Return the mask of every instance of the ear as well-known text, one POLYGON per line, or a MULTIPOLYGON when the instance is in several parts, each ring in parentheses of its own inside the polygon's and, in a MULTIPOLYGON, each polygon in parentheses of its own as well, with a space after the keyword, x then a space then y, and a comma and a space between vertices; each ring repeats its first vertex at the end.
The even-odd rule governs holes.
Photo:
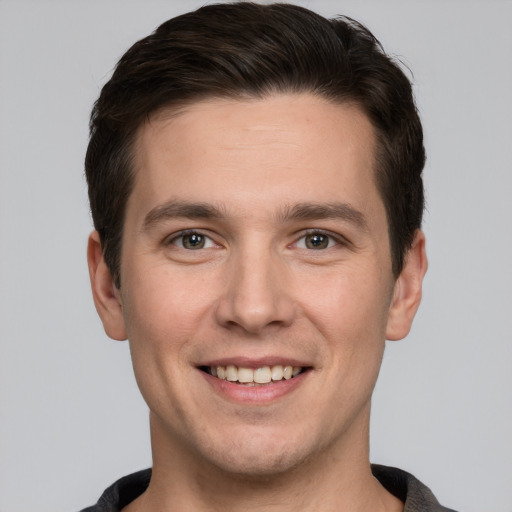
POLYGON ((422 291, 422 284, 428 265, 425 248, 425 236, 421 230, 417 230, 412 246, 406 255, 404 266, 394 286, 393 297, 388 316, 386 335, 387 340, 399 340, 405 337, 410 331, 414 317, 421 301, 422 291))
POLYGON ((100 241, 99 232, 93 231, 89 237, 88 241, 87 256, 92 293, 96 309, 101 319, 106 333, 110 338, 121 341, 127 339, 124 320, 121 297, 119 290, 115 285, 109 269, 104 259, 100 241))

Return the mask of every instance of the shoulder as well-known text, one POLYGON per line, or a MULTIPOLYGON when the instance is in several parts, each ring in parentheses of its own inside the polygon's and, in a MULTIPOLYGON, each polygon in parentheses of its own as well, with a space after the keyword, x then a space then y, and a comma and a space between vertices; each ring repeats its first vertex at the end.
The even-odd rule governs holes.
POLYGON ((80 512, 118 512, 143 493, 148 487, 151 476, 151 469, 147 469, 126 476, 118 480, 104 491, 97 503, 95 505, 85 508, 80 512))
POLYGON ((396 468, 372 464, 372 473, 387 490, 405 503, 403 512, 456 512, 451 509, 441 506, 431 490, 408 472, 396 468))

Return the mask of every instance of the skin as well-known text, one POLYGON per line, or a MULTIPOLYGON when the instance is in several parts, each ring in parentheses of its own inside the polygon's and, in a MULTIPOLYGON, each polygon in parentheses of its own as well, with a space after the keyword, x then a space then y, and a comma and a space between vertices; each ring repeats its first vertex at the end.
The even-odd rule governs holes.
POLYGON ((370 472, 368 446, 370 402, 382 359, 385 339, 402 339, 408 332, 421 298, 421 285, 427 266, 423 233, 418 231, 399 279, 393 279, 385 209, 374 182, 375 133, 367 117, 350 104, 334 104, 312 95, 279 95, 257 100, 207 100, 189 106, 179 113, 161 112, 140 128, 136 154, 136 183, 127 205, 121 260, 121 289, 116 289, 102 255, 97 232, 89 240, 88 255, 94 300, 108 336, 120 340, 129 338, 136 379, 150 410, 154 476, 147 491, 125 510, 290 510, 402 510, 403 504, 384 490, 370 472), (291 361, 309 369, 280 394, 263 395, 260 388, 248 388, 246 396, 221 389, 198 366, 220 361, 259 366, 262 361, 291 361), (190 232, 185 229, 203 236, 204 247, 190 248, 190 232), (310 244, 313 240, 322 241, 318 249, 310 244))

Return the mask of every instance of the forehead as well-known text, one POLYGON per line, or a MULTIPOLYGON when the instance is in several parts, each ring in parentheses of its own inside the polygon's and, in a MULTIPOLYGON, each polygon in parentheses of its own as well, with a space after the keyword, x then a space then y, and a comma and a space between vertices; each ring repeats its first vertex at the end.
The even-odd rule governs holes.
MULTIPOLYGON (((179 133, 179 141, 176 145, 181 146, 183 142, 204 147, 217 145, 227 141, 230 136, 230 143, 266 144, 295 143, 307 132, 307 137, 314 141, 319 150, 333 142, 341 142, 347 150, 347 143, 358 143, 358 149, 363 149, 366 154, 373 154, 374 144, 376 140, 372 124, 359 106, 353 102, 337 103, 310 93, 295 94, 277 94, 262 98, 233 99, 229 98, 212 98, 159 110, 140 128, 137 149, 143 152, 160 139, 167 137, 166 129, 179 133)), ((168 138, 166 144, 173 143, 168 138)))
POLYGON ((362 204, 368 202, 369 195, 379 199, 374 183, 375 134, 371 123, 358 107, 351 104, 336 104, 311 94, 292 94, 250 100, 212 99, 190 104, 181 109, 163 110, 154 115, 140 130, 136 145, 135 186, 129 202, 144 208, 150 208, 174 198, 233 206, 250 213, 254 207, 270 210, 274 207, 292 206, 299 202, 336 202, 342 200, 362 204))

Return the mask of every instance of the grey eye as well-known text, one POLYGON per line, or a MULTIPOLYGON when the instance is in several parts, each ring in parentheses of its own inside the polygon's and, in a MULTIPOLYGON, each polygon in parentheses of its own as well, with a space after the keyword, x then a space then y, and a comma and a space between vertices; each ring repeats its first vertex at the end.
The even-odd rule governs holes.
POLYGON ((187 249, 199 249, 204 248, 205 244, 205 238, 203 235, 196 233, 191 234, 183 235, 182 240, 183 247, 187 249))
POLYGON ((318 233, 307 235, 304 238, 305 246, 309 249, 315 250, 328 248, 330 245, 330 237, 324 234, 318 233))
POLYGON ((176 237, 170 242, 174 245, 182 249, 191 250, 198 250, 212 247, 215 245, 211 238, 207 236, 197 232, 186 232, 176 237))

